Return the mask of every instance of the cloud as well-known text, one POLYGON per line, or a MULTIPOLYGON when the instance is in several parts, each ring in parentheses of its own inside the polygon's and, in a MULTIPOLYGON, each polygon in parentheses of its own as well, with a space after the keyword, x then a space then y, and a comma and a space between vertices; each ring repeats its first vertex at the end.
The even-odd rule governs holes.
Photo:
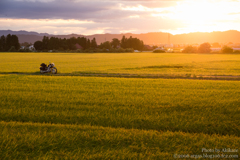
POLYGON ((99 25, 101 26, 96 25, 95 22, 89 21, 67 20, 57 19, 40 19, 36 20, 22 19, 4 19, 0 18, 0 24, 4 24, 0 26, 0 30, 4 30, 8 29, 15 30, 24 30, 31 31, 46 32, 52 34, 69 34, 74 33, 83 34, 83 33, 87 35, 90 34, 101 33, 105 30, 104 25, 99 25))
POLYGON ((86 19, 91 18, 92 20, 96 16, 102 15, 104 11, 108 11, 117 6, 114 3, 104 2, 82 1, 78 2, 63 0, 56 1, 38 0, 21 1, 7 0, 8 1, 5 0, 1 1, 0 10, 0 15, 1 17, 12 18, 16 18, 39 19, 86 19))
POLYGON ((75 33, 82 34, 107 33, 121 33, 126 32, 141 33, 163 31, 179 32, 188 30, 191 31, 197 28, 199 30, 203 29, 204 31, 209 29, 213 30, 217 26, 223 30, 227 27, 233 29, 239 26, 240 14, 238 14, 240 9, 240 2, 236 0, 151 0, 70 0, 0 0, 0 29, 25 30, 32 31, 45 32, 59 34, 75 33), (223 25, 223 22, 227 22, 228 23, 223 25), (224 28, 219 27, 220 26, 224 26, 224 28))
POLYGON ((229 15, 240 15, 240 12, 235 12, 233 13, 229 13, 229 15))
POLYGON ((128 1, 127 3, 123 3, 123 6, 127 7, 128 5, 128 7, 141 5, 142 6, 149 8, 161 8, 170 7, 176 5, 176 3, 182 1, 180 0, 175 1, 177 0, 170 1, 172 0, 169 1, 165 0, 161 0, 159 1, 128 1))
MULTIPOLYGON (((154 19, 151 14, 156 11, 146 6, 146 1, 124 1, 120 0, 116 1, 100 1, 94 0, 90 1, 76 0, 57 0, 59 1, 49 0, 1 0, 0 11, 1 23, 3 24, 0 29, 14 29, 19 28, 21 30, 37 30, 41 32, 55 33, 59 33, 63 34, 67 32, 83 34, 98 33, 102 32, 109 33, 120 33, 130 31, 137 33, 155 31, 167 24, 158 18, 154 19), (131 8, 137 7, 142 6, 143 10, 131 10, 131 8), (157 19, 158 23, 154 24, 157 19), (91 22, 93 23, 86 23, 91 22)), ((155 1, 147 1, 153 3, 159 3, 155 1)))
MULTIPOLYGON (((5 18, 14 18, 37 19, 75 19, 82 20, 87 19, 99 21, 107 19, 111 19, 127 17, 131 16, 136 15, 136 13, 132 13, 130 9, 123 10, 122 8, 132 8, 142 6, 142 8, 147 10, 137 10, 140 11, 144 11, 148 10, 151 11, 151 8, 158 6, 160 8, 173 5, 171 3, 176 1, 173 1, 124 1, 120 0, 116 1, 92 0, 93 1, 75 0, 57 0, 59 1, 53 0, 2 0, 0 7, 0 17, 5 18)), ((144 14, 142 13, 139 12, 139 14, 144 14)))

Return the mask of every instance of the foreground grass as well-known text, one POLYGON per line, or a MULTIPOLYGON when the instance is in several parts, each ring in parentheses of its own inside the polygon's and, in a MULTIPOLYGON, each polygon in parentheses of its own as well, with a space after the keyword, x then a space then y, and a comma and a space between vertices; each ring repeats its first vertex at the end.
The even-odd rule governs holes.
POLYGON ((160 132, 152 130, 147 131, 143 130, 129 129, 120 128, 116 129, 107 127, 101 127, 85 125, 66 125, 56 124, 34 123, 4 122, 0 122, 0 130, 3 130, 0 134, 0 159, 174 159, 174 156, 184 154, 194 155, 197 157, 209 155, 230 155, 237 159, 238 157, 238 152, 230 153, 222 152, 222 149, 227 148, 238 148, 240 143, 240 137, 200 134, 193 134, 181 132, 172 132, 168 131, 164 132, 160 132), (202 152, 202 148, 213 149, 220 149, 221 152, 208 153, 202 152))
POLYGON ((240 136, 240 92, 237 88, 240 86, 240 82, 236 81, 210 81, 192 80, 134 79, 82 77, 63 77, 12 75, 0 76, 0 104, 1 108, 0 113, 0 120, 5 121, 33 122, 44 123, 94 125, 99 126, 131 129, 131 128, 148 130, 167 131, 180 131, 192 133, 198 133, 240 136))

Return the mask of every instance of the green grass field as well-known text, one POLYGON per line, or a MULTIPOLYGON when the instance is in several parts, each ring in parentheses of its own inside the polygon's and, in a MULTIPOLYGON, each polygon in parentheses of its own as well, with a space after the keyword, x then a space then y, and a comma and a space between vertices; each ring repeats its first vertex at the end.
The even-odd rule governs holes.
POLYGON ((204 159, 210 156, 223 156, 219 159, 239 159, 240 139, 240 81, 236 79, 220 80, 215 78, 206 81, 198 76, 223 76, 236 77, 240 76, 240 55, 212 54, 183 54, 125 53, 106 54, 40 53, 0 53, 0 159, 174 159, 183 155, 189 155, 194 159, 198 157, 204 159), (58 69, 59 74, 55 75, 47 74, 41 75, 39 71, 40 63, 53 61, 58 69), (216 152, 203 152, 203 148, 212 149, 216 152), (231 149, 235 152, 226 151, 221 149, 231 149), (159 74, 165 78, 158 78, 159 74), (179 76, 187 79, 177 78, 179 76))

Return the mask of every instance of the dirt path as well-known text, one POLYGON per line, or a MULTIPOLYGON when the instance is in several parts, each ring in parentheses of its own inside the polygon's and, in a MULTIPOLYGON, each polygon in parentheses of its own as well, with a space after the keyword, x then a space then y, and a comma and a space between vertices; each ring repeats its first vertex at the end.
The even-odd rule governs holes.
MULTIPOLYGON (((233 80, 240 81, 240 76, 234 76, 230 75, 222 76, 224 75, 217 76, 219 75, 210 76, 212 75, 200 76, 182 75, 172 75, 150 74, 134 74, 116 73, 75 73, 71 74, 67 74, 70 76, 76 76, 93 77, 108 77, 125 78, 142 78, 163 79, 195 79, 212 80, 233 80)), ((61 76, 61 74, 58 75, 61 76)))

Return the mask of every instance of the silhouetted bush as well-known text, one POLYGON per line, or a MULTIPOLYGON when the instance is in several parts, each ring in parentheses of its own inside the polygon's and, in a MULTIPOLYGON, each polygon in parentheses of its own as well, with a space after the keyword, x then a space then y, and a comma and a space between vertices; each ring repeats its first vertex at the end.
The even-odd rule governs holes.
POLYGON ((210 53, 211 51, 211 45, 208 43, 205 43, 201 44, 198 48, 198 53, 210 53))
POLYGON ((223 46, 221 50, 222 53, 233 53, 233 49, 232 48, 227 46, 223 46))
POLYGON ((29 49, 27 48, 25 49, 19 49, 18 52, 33 52, 29 49))
POLYGON ((235 50, 234 53, 240 53, 240 50, 235 50))
POLYGON ((165 53, 165 51, 163 50, 154 50, 153 53, 165 53))
POLYGON ((127 48, 126 47, 125 52, 128 52, 133 53, 134 51, 134 49, 132 48, 127 48))
POLYGON ((182 52, 183 53, 196 53, 198 49, 196 47, 190 46, 188 46, 184 48, 182 52))

